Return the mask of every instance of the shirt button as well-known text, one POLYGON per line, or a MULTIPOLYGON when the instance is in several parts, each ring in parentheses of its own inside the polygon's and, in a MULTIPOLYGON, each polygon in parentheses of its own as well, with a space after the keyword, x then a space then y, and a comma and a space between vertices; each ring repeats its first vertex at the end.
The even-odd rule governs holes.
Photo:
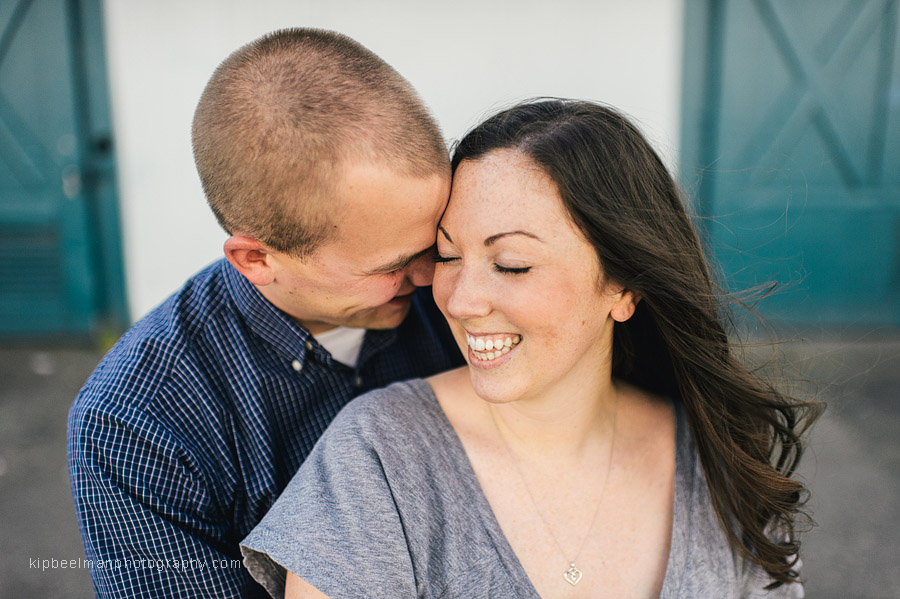
POLYGON ((294 370, 298 372, 302 369, 302 365, 300 361, 298 360, 294 360, 291 365, 294 370))
POLYGON ((361 376, 357 376, 355 382, 355 384, 357 388, 362 386, 363 382, 362 378, 361 376))
POLYGON ((305 344, 306 349, 308 350, 312 350, 313 346, 312 342, 310 341, 306 341, 305 344))

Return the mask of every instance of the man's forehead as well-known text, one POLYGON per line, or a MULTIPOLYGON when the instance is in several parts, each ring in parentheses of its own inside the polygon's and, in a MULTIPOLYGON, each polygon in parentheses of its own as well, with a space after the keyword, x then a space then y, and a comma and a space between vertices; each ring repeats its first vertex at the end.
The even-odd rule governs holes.
POLYGON ((339 233, 316 249, 312 259, 324 265, 330 265, 358 275, 378 274, 391 272, 405 267, 415 260, 432 252, 436 238, 436 222, 424 221, 413 227, 407 226, 395 231, 371 221, 363 221, 357 226, 340 226, 336 229, 339 233))
POLYGON ((394 166, 375 162, 358 161, 341 164, 334 189, 338 198, 344 202, 346 208, 377 209, 382 207, 375 199, 404 201, 409 201, 410 205, 426 203, 434 201, 446 206, 449 194, 451 180, 449 171, 432 173, 424 176, 409 174, 394 166))
POLYGON ((345 265, 347 271, 360 275, 387 273, 401 269, 430 251, 435 241, 437 226, 449 196, 449 176, 436 175, 420 178, 399 174, 382 165, 358 163, 346 166, 336 192, 330 217, 334 235, 318 258, 325 261, 335 260, 345 265))

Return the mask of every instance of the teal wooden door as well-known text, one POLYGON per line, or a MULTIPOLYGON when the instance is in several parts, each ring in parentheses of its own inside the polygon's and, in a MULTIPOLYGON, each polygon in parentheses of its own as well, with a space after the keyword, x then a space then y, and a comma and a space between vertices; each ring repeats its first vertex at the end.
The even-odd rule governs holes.
POLYGON ((900 53, 897 0, 745 0, 687 1, 684 143, 683 147, 685 184, 699 196, 702 219, 732 291, 777 281, 780 289, 760 305, 762 313, 774 319, 797 323, 900 324, 900 53))
POLYGON ((0 3, 0 335, 30 337, 43 334, 80 335, 95 333, 100 323, 114 321, 120 329, 125 318, 119 251, 117 220, 108 203, 115 204, 109 126, 102 83, 102 58, 99 33, 99 5, 95 2, 55 0, 5 0, 0 3))

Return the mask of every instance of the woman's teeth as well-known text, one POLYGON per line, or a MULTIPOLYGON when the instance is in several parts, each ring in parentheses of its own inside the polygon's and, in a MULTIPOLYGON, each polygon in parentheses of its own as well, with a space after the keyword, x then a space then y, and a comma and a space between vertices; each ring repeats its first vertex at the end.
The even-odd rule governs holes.
POLYGON ((505 336, 507 335, 499 335, 475 337, 466 333, 466 337, 467 343, 475 357, 484 361, 494 359, 509 352, 512 347, 518 344, 521 340, 521 336, 517 335, 505 336))

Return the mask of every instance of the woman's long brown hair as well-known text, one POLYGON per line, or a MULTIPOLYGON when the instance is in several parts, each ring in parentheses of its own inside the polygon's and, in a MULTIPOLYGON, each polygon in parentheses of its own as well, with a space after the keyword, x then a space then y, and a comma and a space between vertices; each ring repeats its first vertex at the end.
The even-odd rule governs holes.
POLYGON ((527 155, 553 179, 569 215, 596 250, 605 276, 641 297, 633 318, 615 325, 612 374, 647 390, 681 400, 686 412, 718 517, 732 546, 771 575, 775 586, 798 579, 794 566, 800 550, 796 527, 808 494, 803 484, 792 477, 802 453, 802 435, 821 410, 819 403, 791 398, 755 374, 736 357, 725 327, 732 322, 713 281, 705 254, 676 184, 653 148, 628 119, 608 106, 582 101, 547 99, 526 102, 496 114, 468 133, 455 147, 452 162, 454 172, 463 160, 476 160, 497 149, 512 149, 527 155))

